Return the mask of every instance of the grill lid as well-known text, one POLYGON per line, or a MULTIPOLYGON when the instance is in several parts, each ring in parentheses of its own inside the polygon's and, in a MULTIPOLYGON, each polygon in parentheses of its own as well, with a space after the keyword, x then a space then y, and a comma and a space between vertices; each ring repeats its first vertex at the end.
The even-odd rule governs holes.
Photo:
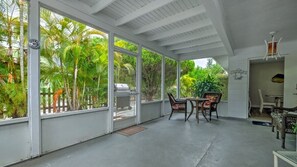
POLYGON ((122 83, 115 83, 115 91, 123 91, 130 92, 130 90, 128 84, 122 83))

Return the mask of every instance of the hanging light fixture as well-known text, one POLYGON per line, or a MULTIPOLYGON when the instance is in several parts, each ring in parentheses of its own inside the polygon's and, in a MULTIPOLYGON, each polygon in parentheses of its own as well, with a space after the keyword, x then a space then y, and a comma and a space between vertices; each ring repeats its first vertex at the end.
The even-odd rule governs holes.
POLYGON ((268 58, 273 58, 278 59, 276 58, 281 57, 279 51, 279 46, 282 39, 281 37, 277 42, 277 40, 274 35, 277 33, 274 31, 273 31, 269 33, 271 36, 271 41, 268 41, 268 43, 265 39, 266 49, 266 54, 264 58, 264 59, 268 60, 268 58))

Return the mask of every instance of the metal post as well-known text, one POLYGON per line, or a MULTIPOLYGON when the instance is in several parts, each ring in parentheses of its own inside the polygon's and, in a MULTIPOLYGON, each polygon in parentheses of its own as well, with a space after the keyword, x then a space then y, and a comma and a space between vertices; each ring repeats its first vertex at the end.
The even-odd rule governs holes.
POLYGON ((165 92, 165 87, 166 89, 165 84, 165 57, 166 56, 162 55, 162 62, 161 77, 161 98, 162 102, 161 111, 161 116, 164 116, 165 114, 165 100, 164 102, 165 98, 164 96, 165 92))
POLYGON ((181 87, 180 81, 180 77, 181 71, 180 73, 181 69, 181 64, 179 60, 177 62, 177 91, 176 89, 177 93, 177 97, 180 98, 180 85, 181 87))
POLYGON ((114 34, 110 32, 109 35, 108 53, 108 99, 109 113, 107 117, 107 133, 109 133, 113 132, 113 122, 114 104, 114 34))
POLYGON ((41 155, 41 131, 40 108, 40 67, 39 62, 40 64, 39 49, 39 32, 40 34, 39 25, 40 12, 39 9, 39 4, 38 0, 31 0, 27 3, 29 3, 29 15, 28 13, 29 23, 28 31, 29 37, 29 44, 28 69, 28 107, 29 127, 30 131, 31 149, 31 157, 35 157, 41 155))
POLYGON ((138 51, 136 67, 137 71, 136 69, 136 89, 137 95, 135 96, 137 96, 136 100, 137 98, 136 105, 136 115, 137 115, 136 119, 136 123, 139 124, 141 123, 141 97, 142 93, 141 95, 142 77, 142 45, 138 45, 138 51))

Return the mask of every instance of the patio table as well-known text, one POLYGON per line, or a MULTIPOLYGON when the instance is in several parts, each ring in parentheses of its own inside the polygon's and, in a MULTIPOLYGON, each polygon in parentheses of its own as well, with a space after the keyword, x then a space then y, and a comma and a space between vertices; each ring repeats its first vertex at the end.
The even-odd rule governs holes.
POLYGON ((283 95, 272 95, 266 94, 268 95, 264 95, 267 97, 276 99, 275 100, 275 103, 277 107, 281 107, 281 100, 283 99, 283 95))
POLYGON ((204 105, 203 104, 204 102, 210 100, 206 98, 187 98, 186 100, 190 101, 191 105, 191 111, 187 119, 187 121, 192 114, 194 110, 195 107, 196 109, 196 117, 198 124, 199 122, 199 103, 202 103, 201 108, 201 112, 204 117, 208 123, 208 119, 206 117, 204 109, 204 105), (195 105, 192 103, 195 102, 195 105))
POLYGON ((295 151, 273 151, 274 159, 274 167, 278 167, 278 158, 282 159, 283 160, 291 165, 295 167, 297 167, 297 152, 295 151))

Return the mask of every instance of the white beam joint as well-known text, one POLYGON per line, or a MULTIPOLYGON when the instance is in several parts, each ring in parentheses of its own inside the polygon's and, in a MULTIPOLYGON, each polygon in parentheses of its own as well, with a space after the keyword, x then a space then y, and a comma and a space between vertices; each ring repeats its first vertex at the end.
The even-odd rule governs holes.
POLYGON ((188 18, 201 14, 205 12, 205 8, 201 5, 202 6, 195 7, 187 10, 183 12, 178 13, 172 16, 170 16, 158 21, 144 26, 139 28, 134 31, 134 34, 140 34, 157 28, 171 24, 188 18))
POLYGON ((117 26, 119 26, 127 23, 133 20, 146 14, 164 6, 176 0, 164 0, 160 1, 156 0, 140 8, 117 20, 116 25, 117 26))
POLYGON ((190 24, 185 25, 181 27, 177 28, 164 32, 159 33, 152 36, 147 39, 150 41, 158 40, 160 39, 169 38, 169 37, 184 33, 192 31, 206 27, 212 25, 211 21, 208 19, 204 20, 200 22, 197 22, 190 24))
POLYGON ((173 53, 177 54, 190 53, 192 52, 206 50, 218 48, 224 47, 225 46, 221 43, 212 43, 214 44, 210 44, 201 46, 193 47, 185 49, 178 50, 173 53))
POLYGON ((164 46, 172 45, 185 42, 199 39, 211 36, 217 35, 217 32, 214 30, 207 30, 209 31, 204 31, 200 33, 194 34, 189 34, 174 38, 175 39, 170 39, 163 41, 160 42, 159 45, 164 46))
POLYGON ((221 42, 221 39, 217 36, 213 36, 209 38, 200 39, 185 43, 175 44, 177 45, 172 45, 166 48, 169 50, 177 50, 187 48, 198 46, 214 43, 219 42, 221 42))
POLYGON ((201 2, 203 5, 205 7, 207 16, 209 17, 218 33, 218 34, 220 37, 225 46, 228 53, 230 55, 234 56, 233 50, 231 46, 230 42, 227 35, 226 30, 224 26, 223 21, 221 16, 222 14, 218 12, 219 10, 214 1, 210 0, 201 0, 201 2))
POLYGON ((91 8, 90 14, 95 14, 99 12, 110 5, 112 3, 116 1, 117 0, 102 0, 98 1, 95 5, 94 4, 91 8))

